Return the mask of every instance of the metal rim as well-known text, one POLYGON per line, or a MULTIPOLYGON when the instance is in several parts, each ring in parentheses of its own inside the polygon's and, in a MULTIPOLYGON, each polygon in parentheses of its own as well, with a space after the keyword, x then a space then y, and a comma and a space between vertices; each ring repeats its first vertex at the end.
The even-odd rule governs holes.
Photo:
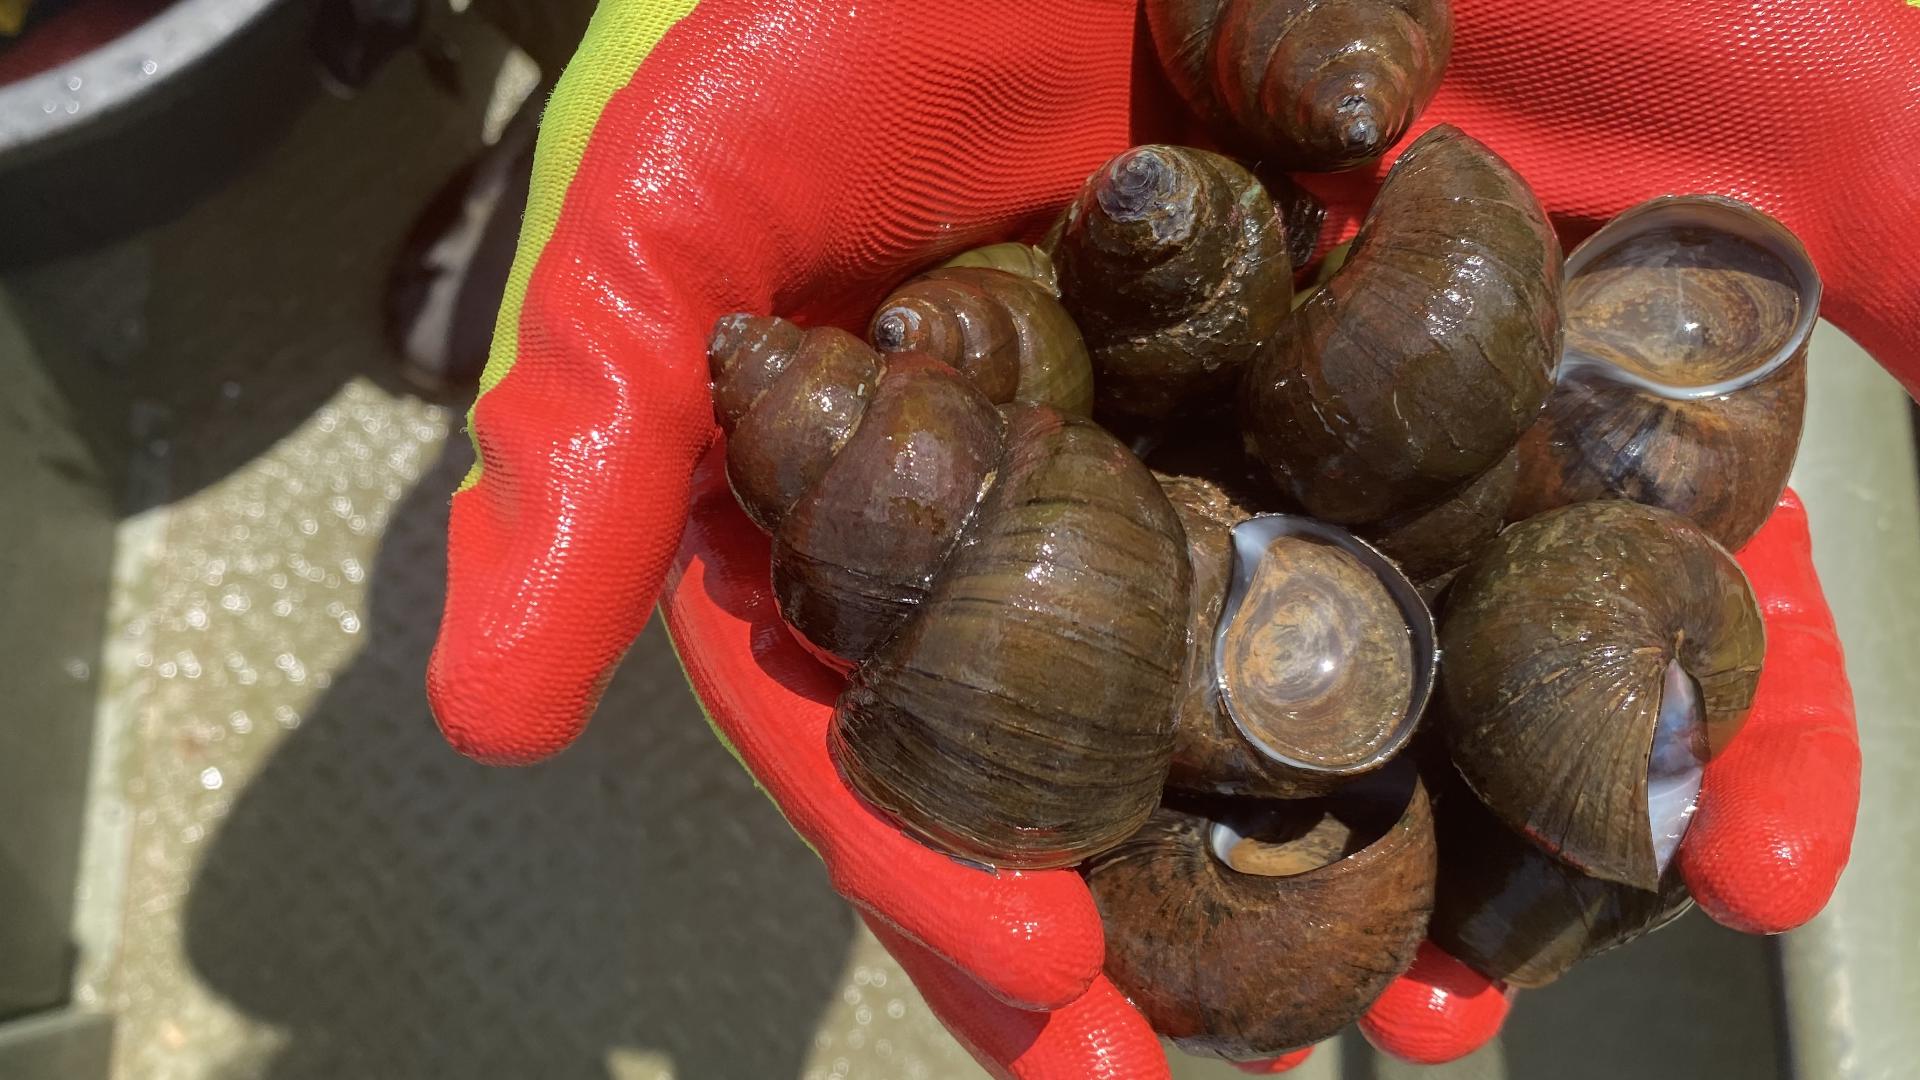
POLYGON ((178 0, 129 32, 59 66, 0 88, 0 156, 81 128, 131 104, 188 70, 284 0, 178 0))

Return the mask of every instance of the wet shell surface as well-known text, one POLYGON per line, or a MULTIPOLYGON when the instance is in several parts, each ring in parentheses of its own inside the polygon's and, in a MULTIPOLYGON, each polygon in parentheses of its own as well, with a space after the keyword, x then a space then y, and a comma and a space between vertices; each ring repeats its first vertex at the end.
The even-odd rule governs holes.
POLYGON ((1519 987, 1538 987, 1556 979, 1580 961, 1648 934, 1684 914, 1692 904, 1676 866, 1669 866, 1653 891, 1589 876, 1556 859, 1500 823, 1458 783, 1438 789, 1434 799, 1441 866, 1429 936, 1438 946, 1483 974, 1519 987))
POLYGON ((1003 242, 968 250, 942 263, 942 267, 983 267, 1001 270, 1034 281, 1056 296, 1059 290, 1056 270, 1049 254, 1040 247, 1017 242, 1003 242))
POLYGON ((1749 584, 1735 561, 1695 524, 1668 511, 1617 500, 1582 503, 1548 512, 1507 529, 1451 586, 1441 627, 1443 718, 1450 753, 1460 775, 1500 821, 1568 864, 1594 876, 1653 891, 1685 832, 1705 763, 1735 736, 1751 706, 1765 647, 1763 623, 1749 584))
POLYGON ((994 403, 1014 401, 1049 405, 1075 415, 1088 415, 1092 405, 1092 370, 1083 336, 1048 285, 1035 278, 992 266, 952 266, 933 269, 903 284, 883 301, 873 318, 868 336, 882 353, 918 351, 960 370, 994 403))
POLYGON ((1190 573, 1177 517, 1151 475, 1121 444, 1097 426, 1044 406, 1006 407, 1006 453, 979 510, 913 617, 855 672, 837 707, 830 744, 853 788, 923 837, 956 854, 993 865, 1024 868, 1072 865, 1134 833, 1158 803, 1172 751, 1175 704, 1183 663, 1190 573))
POLYGON ((1267 1057, 1326 1038, 1357 1017, 1410 963, 1427 929, 1437 863, 1429 802, 1411 767, 1395 766, 1326 798, 1245 804, 1172 803, 1156 812, 1142 830, 1086 867, 1087 880, 1107 930, 1107 973, 1160 1033, 1190 1053, 1240 1060, 1267 1057))
POLYGON ((1156 144, 1136 147, 1117 155, 1093 174, 1064 213, 1054 249, 1062 301, 1082 329, 1094 361, 1097 418, 1130 432, 1147 429, 1181 415, 1227 409, 1243 367, 1287 313, 1293 287, 1285 226, 1263 186, 1242 165, 1216 154, 1191 148, 1156 144))
POLYGON ((994 405, 965 374, 924 354, 905 350, 883 358, 847 333, 741 313, 719 319, 709 349, 716 417, 728 436, 729 479, 743 507, 773 536, 772 581, 782 616, 822 660, 853 672, 830 729, 830 748, 850 785, 912 832, 964 858, 1006 866, 1065 866, 1118 842, 1141 825, 1159 799, 1168 766, 1185 643, 1190 571, 1178 519, 1148 469, 1094 423, 1045 405, 994 405))
POLYGON ((1287 318, 1250 364, 1238 405, 1248 453, 1265 466, 1277 487, 1312 516, 1348 526, 1374 523, 1432 506, 1497 465, 1534 423, 1551 387, 1560 349, 1561 255, 1557 237, 1532 191, 1504 160, 1457 129, 1442 124, 1421 137, 1397 160, 1341 267, 1287 318))
POLYGON ((1437 89, 1450 54, 1453 24, 1447 0, 1147 0, 1146 9, 1150 31, 1164 70, 1178 93, 1223 140, 1289 170, 1333 170, 1349 168, 1378 157, 1401 138, 1437 89))
POLYGON ((1818 311, 1822 283, 1805 249, 1785 227, 1751 206, 1715 195, 1655 199, 1621 215, 1575 250, 1567 262, 1566 339, 1558 385, 1537 425, 1521 441, 1523 469, 1513 514, 1521 517, 1577 501, 1616 496, 1663 507, 1690 517, 1731 550, 1744 544, 1772 512, 1795 459, 1804 417, 1807 349, 1818 311))
POLYGON ((1396 563, 1426 591, 1428 584, 1465 565, 1496 536, 1508 518, 1518 486, 1520 461, 1517 448, 1490 469, 1438 503, 1361 528, 1360 533, 1396 563))

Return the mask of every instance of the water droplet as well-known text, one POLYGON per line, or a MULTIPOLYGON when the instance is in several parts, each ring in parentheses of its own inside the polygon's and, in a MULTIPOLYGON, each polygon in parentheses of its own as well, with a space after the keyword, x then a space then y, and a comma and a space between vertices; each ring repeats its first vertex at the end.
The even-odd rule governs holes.
POLYGON ((200 772, 200 781, 203 788, 207 790, 218 790, 222 787, 224 780, 221 770, 216 767, 209 766, 200 772))

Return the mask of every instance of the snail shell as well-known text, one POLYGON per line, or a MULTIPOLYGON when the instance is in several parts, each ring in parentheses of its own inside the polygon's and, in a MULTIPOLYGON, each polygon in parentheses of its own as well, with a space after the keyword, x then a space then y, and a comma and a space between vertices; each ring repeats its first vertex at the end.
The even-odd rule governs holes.
POLYGON ((942 267, 981 267, 1001 270, 1036 282, 1057 298, 1059 291, 1056 269, 1048 252, 1038 247, 1018 242, 1004 242, 971 249, 943 262, 942 267))
POLYGON ((1525 516, 1568 503, 1615 496, 1660 506, 1690 517, 1729 550, 1743 546, 1772 512, 1794 462, 1804 415, 1807 347, 1817 316, 1821 284, 1811 258, 1783 225, 1746 204, 1714 196, 1663 197, 1627 211, 1576 249, 1567 262, 1566 338, 1559 383, 1537 425, 1521 441, 1524 465, 1514 514, 1525 516))
POLYGON ((1397 161, 1338 273, 1294 312, 1250 366, 1241 400, 1242 427, 1250 454, 1264 464, 1283 491, 1316 518, 1346 524, 1375 522, 1437 502, 1496 465, 1534 422, 1550 388, 1559 352, 1560 248, 1534 194, 1503 160, 1456 129, 1442 125, 1422 136, 1397 161))
POLYGON ((1317 251, 1328 210, 1319 198, 1270 162, 1258 162, 1251 166, 1280 216, 1287 239, 1287 251, 1291 267, 1297 272, 1311 264, 1317 251))
POLYGON ((735 314, 719 321, 710 349, 717 415, 728 439, 728 475, 738 499, 754 521, 773 535, 772 585, 784 619, 818 654, 857 664, 898 627, 925 596, 935 573, 967 522, 1002 453, 1001 420, 993 405, 956 370, 914 353, 883 359, 851 335, 833 328, 802 330, 783 320, 735 314))
POLYGON ((1509 452, 1500 462, 1437 504, 1400 514, 1359 530, 1372 544, 1399 564, 1406 574, 1428 592, 1431 584, 1467 563, 1498 533, 1508 517, 1519 482, 1520 463, 1518 450, 1509 452))
POLYGON ((852 786, 921 836, 967 858, 1007 866, 1064 866, 1124 838, 1144 821, 1158 799, 1170 757, 1178 674, 1183 658, 1189 572, 1177 518, 1147 469, 1098 426, 1041 404, 995 406, 958 371, 924 355, 904 351, 883 359, 847 334, 741 314, 721 319, 711 343, 716 414, 729 435, 729 475, 744 507, 773 532, 773 585, 783 616, 818 654, 857 666, 837 706, 829 745, 852 786))
POLYGON ((1280 515, 1249 516, 1211 483, 1188 477, 1160 478, 1183 525, 1193 572, 1186 672, 1169 784, 1195 792, 1293 797, 1322 793, 1388 762, 1411 738, 1433 684, 1437 653, 1432 618, 1413 586, 1390 562, 1349 534, 1307 519, 1280 515))
POLYGON ((1689 819, 1704 763, 1735 735, 1750 708, 1764 651, 1763 623, 1747 580, 1733 559, 1696 525, 1670 512, 1623 501, 1595 501, 1547 512, 1507 529, 1452 584, 1442 625, 1444 721, 1448 744, 1459 774, 1499 820, 1578 870, 1645 890, 1656 889, 1689 819))
POLYGON ((1284 228, 1266 192, 1248 170, 1219 155, 1183 147, 1146 145, 1123 152, 1094 173, 1065 213, 1054 252, 1063 303, 1082 329, 1095 364, 1098 416, 1121 425, 1153 425, 1185 411, 1225 406, 1244 365, 1287 312, 1293 282, 1284 228))
POLYGON ((949 851, 998 866, 1069 866, 1138 830, 1158 801, 1171 753, 1190 574, 1177 518, 1147 469, 1097 425, 1041 406, 1007 406, 1007 452, 976 517, 917 614, 854 674, 837 712, 831 743, 855 789, 949 851))
POLYGON ((905 283, 882 302, 871 323, 870 337, 883 353, 917 350, 961 371, 993 402, 1018 401, 1048 404, 1077 415, 1088 415, 1092 404, 1092 369, 1081 333, 1051 290, 1038 280, 991 266, 939 267, 905 283))
POLYGON ((1440 866, 1429 936, 1442 949, 1487 976, 1520 987, 1536 987, 1551 982, 1580 961, 1650 933, 1682 915, 1693 904, 1676 866, 1669 866, 1653 891, 1588 876, 1557 860, 1498 822, 1470 793, 1456 784, 1434 795, 1440 866))
POLYGON ((1447 0, 1148 0, 1146 11, 1161 64, 1179 95, 1222 137, 1290 170, 1339 170, 1377 158, 1400 139, 1437 90, 1450 53, 1453 22, 1447 0))
POLYGON ((1396 767, 1358 782, 1333 798, 1268 802, 1238 810, 1170 805, 1159 810, 1135 836, 1087 865, 1086 876, 1107 932, 1106 973, 1144 1014, 1154 1029, 1190 1053, 1240 1060, 1267 1057, 1326 1038, 1357 1017, 1410 964, 1426 930, 1434 893, 1436 858, 1429 802, 1412 769, 1396 767))

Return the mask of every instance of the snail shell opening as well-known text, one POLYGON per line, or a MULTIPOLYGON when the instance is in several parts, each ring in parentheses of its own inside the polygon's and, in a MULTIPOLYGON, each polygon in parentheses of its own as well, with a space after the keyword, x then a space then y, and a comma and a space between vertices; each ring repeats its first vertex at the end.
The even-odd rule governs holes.
POLYGON ((1106 973, 1159 1033, 1189 1053, 1241 1061, 1265 1059, 1331 1036, 1360 1016, 1411 963, 1429 927, 1438 867, 1431 802, 1411 760, 1405 757, 1323 799, 1256 802, 1168 799, 1137 834, 1087 864, 1086 881, 1106 929, 1106 973))
POLYGON ((1706 761, 1710 755, 1700 688, 1676 659, 1667 665, 1661 703, 1649 754, 1647 793, 1648 809, 1656 866, 1664 874, 1675 855, 1694 814, 1706 761))
POLYGON ((1439 657, 1434 620, 1413 583, 1381 552, 1344 530, 1302 516, 1275 514, 1251 517, 1232 528, 1234 565, 1215 634, 1213 681, 1228 714, 1248 744, 1266 756, 1292 768, 1329 775, 1366 774, 1397 753, 1410 738, 1432 692, 1439 657))
POLYGON ((1209 826, 1208 845, 1215 860, 1235 873, 1257 877, 1295 877, 1333 866, 1381 841, 1402 817, 1413 792, 1414 770, 1396 766, 1323 797, 1269 801, 1222 815, 1209 826))
POLYGON ((1695 400, 1722 396, 1766 378, 1804 348, 1815 326, 1822 288, 1819 276, 1802 244, 1784 225, 1745 203, 1714 195, 1660 197, 1623 213, 1575 249, 1566 262, 1565 336, 1560 379, 1592 374, 1672 399, 1695 400))

